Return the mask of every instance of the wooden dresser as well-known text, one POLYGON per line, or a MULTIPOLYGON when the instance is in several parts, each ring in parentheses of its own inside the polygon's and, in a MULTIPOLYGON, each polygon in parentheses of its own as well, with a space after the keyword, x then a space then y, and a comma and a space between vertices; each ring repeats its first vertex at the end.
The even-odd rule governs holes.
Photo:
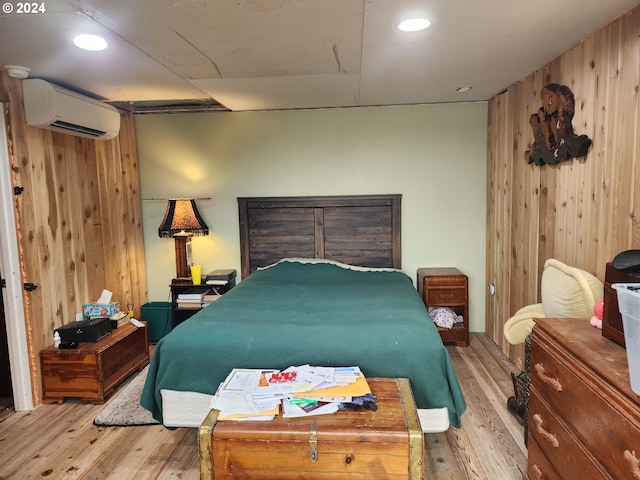
POLYGON ((531 380, 529 404, 528 479, 640 479, 640 397, 631 390, 625 349, 601 335, 601 331, 591 326, 588 319, 537 319, 531 337, 531 380))

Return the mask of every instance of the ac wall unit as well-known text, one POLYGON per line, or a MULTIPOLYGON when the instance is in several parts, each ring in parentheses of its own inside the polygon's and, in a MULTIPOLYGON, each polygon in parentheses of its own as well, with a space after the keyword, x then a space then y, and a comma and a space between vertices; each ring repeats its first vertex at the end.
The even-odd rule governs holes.
POLYGON ((23 83, 23 97, 27 124, 33 126, 94 139, 111 139, 118 135, 120 126, 120 114, 115 107, 72 91, 47 82, 40 79, 25 79, 23 83))

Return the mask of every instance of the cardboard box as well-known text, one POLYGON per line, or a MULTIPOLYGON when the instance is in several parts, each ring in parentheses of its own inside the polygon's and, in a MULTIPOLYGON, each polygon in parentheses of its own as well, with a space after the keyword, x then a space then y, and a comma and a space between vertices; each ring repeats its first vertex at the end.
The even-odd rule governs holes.
POLYGON ((119 302, 113 302, 109 304, 105 304, 89 303, 83 305, 83 317, 109 317, 116 314, 120 312, 120 307, 119 302))

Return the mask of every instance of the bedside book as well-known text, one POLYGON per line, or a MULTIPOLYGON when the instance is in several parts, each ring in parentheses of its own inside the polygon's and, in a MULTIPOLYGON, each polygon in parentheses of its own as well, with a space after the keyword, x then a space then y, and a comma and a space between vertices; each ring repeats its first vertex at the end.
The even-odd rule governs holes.
POLYGON ((177 299, 179 301, 199 301, 201 302, 205 294, 205 292, 201 290, 192 289, 178 294, 177 299))
POLYGON ((184 308, 197 309, 201 308, 203 302, 203 298, 195 299, 184 299, 178 298, 177 301, 177 307, 180 308, 184 308))

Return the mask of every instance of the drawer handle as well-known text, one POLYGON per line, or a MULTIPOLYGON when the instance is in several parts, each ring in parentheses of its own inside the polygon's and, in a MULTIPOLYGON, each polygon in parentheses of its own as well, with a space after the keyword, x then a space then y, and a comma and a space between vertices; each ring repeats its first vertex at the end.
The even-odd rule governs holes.
POLYGON ((542 472, 541 471, 537 464, 534 464, 532 467, 533 479, 536 480, 542 480, 543 478, 542 472))
POLYGON ((549 432, 543 427, 543 421, 539 414, 534 414, 532 418, 537 432, 547 441, 554 447, 559 447, 559 442, 556 437, 556 435, 549 432))
POLYGON ((640 461, 635 455, 635 451, 630 452, 629 450, 624 450, 623 456, 629 467, 632 474, 634 478, 640 478, 640 461))
POLYGON ((557 378, 555 379, 545 374, 545 370, 541 363, 537 363, 534 367, 535 370, 539 379, 545 383, 549 385, 558 392, 562 392, 562 386, 557 378))
POLYGON ((450 299, 454 298, 454 294, 441 294, 438 296, 442 299, 450 299))

